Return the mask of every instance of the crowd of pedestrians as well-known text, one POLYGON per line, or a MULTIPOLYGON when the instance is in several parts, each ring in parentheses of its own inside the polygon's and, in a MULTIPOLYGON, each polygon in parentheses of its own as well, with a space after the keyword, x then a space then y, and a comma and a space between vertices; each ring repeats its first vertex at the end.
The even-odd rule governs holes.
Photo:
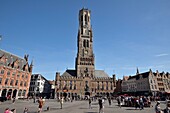
MULTIPOLYGON (((136 96, 126 96, 120 95, 115 98, 111 97, 89 97, 82 100, 88 100, 89 105, 89 109, 92 109, 92 103, 93 101, 98 103, 99 113, 104 113, 104 105, 106 102, 107 99, 108 101, 109 106, 111 106, 113 98, 115 100, 116 98, 118 105, 119 106, 117 107, 122 108, 122 106, 130 107, 134 107, 134 109, 144 110, 145 107, 154 107, 151 105, 151 101, 155 101, 156 103, 155 108, 154 108, 156 113, 170 113, 170 101, 167 100, 166 103, 166 108, 162 109, 160 106, 161 102, 160 104, 159 98, 155 98, 155 99, 152 97, 140 96, 134 97, 136 96), (96 101, 97 100, 99 101, 96 101)), ((45 103, 45 99, 41 97, 35 102, 38 102, 38 113, 41 113, 42 111, 42 109, 45 103)), ((60 97, 58 102, 60 102, 60 108, 63 109, 63 106, 64 102, 68 101, 72 102, 72 99, 68 99, 63 97, 60 97)), ((4 112, 5 113, 16 113, 16 109, 12 109, 6 108, 4 112)), ((24 107, 26 108, 23 111, 23 113, 28 113, 28 108, 24 107)), ((15 98, 13 98, 12 101, 13 105, 15 102, 15 98)), ((49 106, 48 105, 47 110, 49 110, 49 106)))
POLYGON ((151 107, 152 106, 151 103, 150 97, 140 96, 135 97, 133 96, 118 96, 117 99, 118 104, 121 109, 122 104, 123 105, 129 107, 135 107, 136 109, 140 108, 138 109, 143 110, 145 106, 146 107, 151 107))

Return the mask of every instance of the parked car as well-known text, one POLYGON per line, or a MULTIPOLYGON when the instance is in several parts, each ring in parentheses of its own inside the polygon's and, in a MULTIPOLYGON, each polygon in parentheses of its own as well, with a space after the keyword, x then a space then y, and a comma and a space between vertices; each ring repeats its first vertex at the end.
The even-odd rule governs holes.
POLYGON ((0 101, 2 102, 7 101, 7 97, 0 97, 0 101))

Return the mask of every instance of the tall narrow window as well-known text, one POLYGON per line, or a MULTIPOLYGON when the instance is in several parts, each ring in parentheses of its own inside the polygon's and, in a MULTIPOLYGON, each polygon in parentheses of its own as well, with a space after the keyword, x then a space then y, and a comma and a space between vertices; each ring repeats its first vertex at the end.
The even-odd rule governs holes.
POLYGON ((70 90, 72 90, 72 81, 70 81, 70 90))
POLYGON ((22 94, 22 96, 25 96, 26 92, 26 90, 24 90, 22 94))
POLYGON ((27 85, 26 81, 24 84, 25 88, 27 85))
POLYGON ((74 90, 76 90, 76 81, 74 81, 74 90))
POLYGON ((99 81, 97 82, 98 86, 97 88, 99 91, 100 88, 99 81))
POLYGON ((113 89, 112 82, 110 82, 111 88, 112 91, 113 89))
POLYGON ((89 47, 89 40, 87 40, 87 47, 89 47))
POLYGON ((108 90, 108 82, 106 82, 106 90, 108 90))
POLYGON ((83 21, 83 15, 81 15, 81 21, 83 21))
POLYGON ((23 85, 23 81, 21 81, 20 84, 21 87, 23 85))
POLYGON ((104 83, 102 81, 102 90, 104 90, 104 83))
POLYGON ((13 84, 14 80, 11 80, 10 85, 13 86, 13 84))
POLYGON ((18 80, 16 80, 15 85, 16 87, 18 84, 18 80))
POLYGON ((85 21, 87 21, 87 15, 85 15, 85 21))
POLYGON ((2 78, 0 78, 0 84, 2 84, 2 78))
POLYGON ((86 40, 84 40, 83 43, 83 47, 86 47, 86 40))
POLYGON ((83 34, 83 28, 81 28, 81 34, 83 34))
POLYGON ((18 95, 19 96, 21 96, 22 90, 20 88, 18 95))
POLYGON ((8 83, 8 77, 5 82, 5 85, 9 84, 8 83))
POLYGON ((10 76, 10 71, 9 72, 8 70, 7 75, 10 76))
POLYGON ((4 74, 4 70, 1 70, 1 74, 4 74))

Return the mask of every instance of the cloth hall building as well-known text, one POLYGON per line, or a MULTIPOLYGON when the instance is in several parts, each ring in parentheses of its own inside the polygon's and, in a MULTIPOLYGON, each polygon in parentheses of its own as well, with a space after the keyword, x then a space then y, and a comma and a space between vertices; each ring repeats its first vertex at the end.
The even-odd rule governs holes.
POLYGON ((93 34, 91 25, 91 21, 90 17, 91 11, 83 8, 79 12, 79 24, 77 40, 77 55, 75 63, 75 70, 73 70, 67 69, 61 76, 59 72, 56 72, 55 85, 55 96, 56 98, 60 98, 62 96, 67 97, 78 98, 76 97, 82 98, 86 96, 86 95, 90 96, 94 96, 98 95, 99 96, 103 95, 108 96, 112 94, 113 93, 116 86, 116 78, 114 74, 111 78, 102 70, 95 70, 95 56, 93 52, 93 34))
POLYGON ((23 58, 21 58, 15 55, 10 53, 3 50, 0 50, 0 96, 4 97, 8 97, 8 99, 9 99, 14 97, 18 99, 19 98, 26 98, 29 90, 31 74, 32 74, 33 65, 33 61, 30 65, 28 62, 28 55, 24 55, 26 56, 23 58))

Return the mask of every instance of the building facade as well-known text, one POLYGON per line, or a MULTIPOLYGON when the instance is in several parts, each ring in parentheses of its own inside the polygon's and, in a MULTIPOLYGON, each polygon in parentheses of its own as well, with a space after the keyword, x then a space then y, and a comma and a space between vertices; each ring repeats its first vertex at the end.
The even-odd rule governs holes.
POLYGON ((153 73, 151 69, 147 72, 141 73, 138 72, 140 71, 137 71, 136 75, 127 77, 124 77, 127 79, 123 79, 122 83, 121 87, 122 85, 122 92, 127 93, 132 93, 146 95, 161 96, 161 95, 166 93, 170 93, 170 74, 168 73, 163 73, 165 72, 159 73, 158 71, 154 72, 153 73))
POLYGON ((17 56, 7 52, 3 50, 0 50, 0 96, 3 96, 11 98, 11 97, 20 98, 26 98, 29 90, 29 87, 31 75, 32 73, 33 65, 32 62, 29 66, 28 59, 28 55, 25 55, 24 59, 17 56))
POLYGON ((93 52, 93 34, 91 24, 91 19, 90 17, 91 11, 83 8, 79 12, 79 24, 77 40, 77 55, 75 63, 75 70, 71 70, 67 69, 61 76, 59 72, 56 73, 55 85, 56 85, 55 91, 56 93, 56 97, 64 96, 73 97, 85 97, 86 95, 90 96, 101 95, 106 95, 108 96, 113 93, 114 90, 116 85, 116 78, 114 74, 111 78, 102 70, 95 70, 95 56, 93 52))
POLYGON ((30 84, 29 92, 29 96, 36 96, 50 98, 51 86, 48 80, 44 78, 41 74, 32 74, 30 84))

